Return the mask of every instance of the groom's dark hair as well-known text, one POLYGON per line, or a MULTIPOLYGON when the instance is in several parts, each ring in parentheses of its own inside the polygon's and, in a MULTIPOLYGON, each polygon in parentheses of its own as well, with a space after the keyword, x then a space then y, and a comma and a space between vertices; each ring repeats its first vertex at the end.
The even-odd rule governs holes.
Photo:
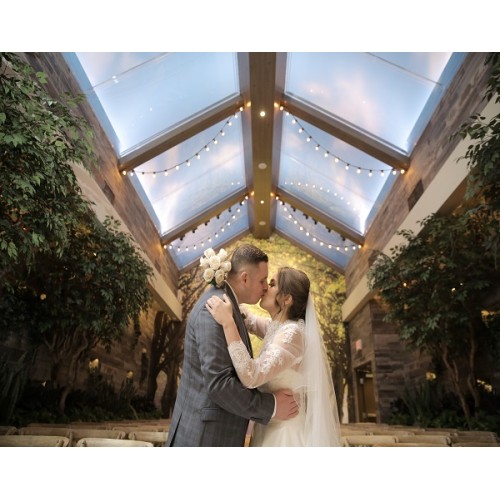
POLYGON ((243 244, 236 249, 233 253, 231 257, 231 270, 229 274, 236 274, 246 265, 257 265, 261 262, 268 262, 268 258, 267 254, 257 247, 253 245, 249 244, 243 244))

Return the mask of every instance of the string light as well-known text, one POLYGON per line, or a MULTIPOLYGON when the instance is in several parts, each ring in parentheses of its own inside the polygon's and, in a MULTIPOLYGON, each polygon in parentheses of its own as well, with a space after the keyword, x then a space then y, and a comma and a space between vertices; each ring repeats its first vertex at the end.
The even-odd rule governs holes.
MULTIPOLYGON (((325 241, 316 234, 312 234, 309 230, 306 230, 299 220, 292 214, 296 212, 296 208, 282 201, 281 202, 282 210, 285 212, 287 220, 291 221, 295 225, 299 226, 299 231, 306 231, 305 235, 312 240, 313 246, 317 244, 322 247, 325 246, 329 249, 341 252, 355 251, 362 248, 363 245, 357 244, 346 245, 346 238, 336 233, 335 233, 341 240, 341 242, 335 243, 325 241)), ((332 233, 332 229, 320 223, 320 226, 324 227, 330 235, 332 233)), ((318 227, 318 220, 313 219, 314 226, 318 227)), ((307 220, 310 218, 306 214, 302 213, 303 217, 307 220)))
POLYGON ((279 108, 286 112, 286 115, 293 117, 291 122, 293 125, 298 124, 298 132, 301 134, 305 133, 307 136, 306 142, 310 142, 312 141, 316 144, 315 149, 316 151, 323 150, 325 158, 333 157, 335 163, 341 163, 345 166, 345 170, 349 170, 351 167, 355 169, 359 175, 362 171, 369 172, 369 176, 372 176, 374 171, 378 173, 382 176, 384 176, 386 172, 392 172, 393 176, 398 173, 403 174, 406 172, 404 168, 396 169, 389 166, 385 169, 377 169, 375 170, 352 164, 339 156, 332 153, 318 142, 306 129, 294 115, 293 115, 282 106, 279 108))
MULTIPOLYGON (((149 171, 142 171, 141 174, 152 174, 155 178, 156 174, 163 173, 166 177, 169 171, 174 170, 179 170, 182 165, 191 166, 191 160, 195 158, 199 160, 201 159, 201 152, 210 152, 210 145, 217 145, 219 141, 219 137, 224 137, 225 133, 225 128, 232 125, 231 119, 228 119, 220 130, 215 137, 214 137, 207 143, 195 153, 184 160, 180 162, 178 162, 174 165, 161 170, 149 171)), ((133 169, 129 171, 123 170, 122 173, 125 177, 127 175, 134 176, 134 171, 133 169)), ((238 110, 234 115, 234 117, 238 118, 238 110)))
MULTIPOLYGON (((226 229, 230 227, 232 222, 236 220, 241 212, 241 207, 245 205, 246 201, 243 199, 236 204, 228 208, 227 212, 224 217, 224 213, 220 213, 216 215, 215 220, 220 221, 212 236, 204 237, 193 243, 187 244, 182 244, 183 241, 186 235, 181 236, 172 242, 164 244, 164 248, 177 253, 184 252, 188 252, 192 250, 197 250, 198 247, 204 248, 206 244, 209 245, 213 240, 213 238, 219 238, 219 233, 224 233, 226 229), (174 244, 177 239, 180 243, 178 244, 174 244)), ((209 225, 210 221, 205 221, 199 225, 194 229, 190 230, 193 235, 201 228, 209 225)))
MULTIPOLYGON (((295 185, 299 188, 304 191, 309 190, 317 190, 322 191, 327 194, 329 194, 333 191, 329 188, 325 188, 322 186, 316 186, 315 184, 303 183, 299 181, 296 182, 292 181, 285 181, 284 183, 285 187, 287 185, 293 186, 295 185)), ((344 199, 344 197, 339 195, 334 189, 333 192, 333 196, 338 200, 342 202, 351 210, 357 215, 359 216, 360 209, 353 205, 352 205, 350 201, 344 199)))

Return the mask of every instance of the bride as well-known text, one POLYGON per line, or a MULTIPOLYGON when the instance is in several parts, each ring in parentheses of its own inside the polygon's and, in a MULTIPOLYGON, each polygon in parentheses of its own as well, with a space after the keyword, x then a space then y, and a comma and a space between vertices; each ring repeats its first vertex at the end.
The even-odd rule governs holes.
POLYGON ((299 415, 289 420, 281 421, 273 419, 266 425, 255 424, 251 446, 340 446, 340 427, 334 389, 318 322, 310 293, 310 280, 303 271, 283 266, 271 280, 265 296, 261 299, 260 306, 270 314, 271 318, 264 318, 245 311, 247 329, 263 339, 263 345, 259 356, 253 360, 241 339, 234 321, 231 301, 224 295, 223 300, 214 295, 207 302, 207 308, 217 322, 223 326, 230 355, 239 378, 248 389, 257 387, 266 392, 273 392, 279 389, 291 388, 300 406, 299 415))

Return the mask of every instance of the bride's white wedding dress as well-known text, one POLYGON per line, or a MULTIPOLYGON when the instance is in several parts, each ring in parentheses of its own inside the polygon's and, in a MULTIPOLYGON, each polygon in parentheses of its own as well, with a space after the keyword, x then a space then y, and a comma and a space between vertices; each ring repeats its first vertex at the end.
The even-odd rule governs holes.
MULTIPOLYGON (((259 357, 252 358, 242 341, 236 341, 229 344, 228 349, 239 378, 245 387, 254 388, 259 387, 262 391, 271 392, 281 389, 289 389, 293 390, 300 405, 299 415, 286 421, 273 419, 266 425, 255 424, 251 446, 339 446, 338 427, 338 415, 334 415, 336 407, 331 379, 323 383, 322 392, 314 388, 312 395, 309 385, 308 373, 315 370, 304 371, 304 357, 305 349, 309 344, 306 340, 305 324, 303 320, 294 321, 290 320, 281 323, 246 312, 245 322, 249 331, 264 339, 259 357), (316 395, 330 395, 326 398, 321 397, 321 409, 314 410, 313 404, 318 405, 316 395), (318 426, 318 419, 322 420, 318 426), (315 415, 310 414, 314 411, 315 415)), ((326 364, 326 359, 315 353, 314 363, 318 365, 326 364)))

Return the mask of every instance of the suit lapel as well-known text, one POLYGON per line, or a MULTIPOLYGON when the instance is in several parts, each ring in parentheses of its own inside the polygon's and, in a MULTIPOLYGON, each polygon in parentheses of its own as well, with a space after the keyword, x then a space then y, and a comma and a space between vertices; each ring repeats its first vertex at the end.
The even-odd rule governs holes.
POLYGON ((244 320, 241 314, 240 308, 235 296, 230 286, 226 282, 225 287, 225 291, 231 301, 233 305, 233 315, 238 330, 241 338, 243 342, 247 348, 251 356, 253 357, 253 352, 251 343, 249 335, 245 325, 244 320))

